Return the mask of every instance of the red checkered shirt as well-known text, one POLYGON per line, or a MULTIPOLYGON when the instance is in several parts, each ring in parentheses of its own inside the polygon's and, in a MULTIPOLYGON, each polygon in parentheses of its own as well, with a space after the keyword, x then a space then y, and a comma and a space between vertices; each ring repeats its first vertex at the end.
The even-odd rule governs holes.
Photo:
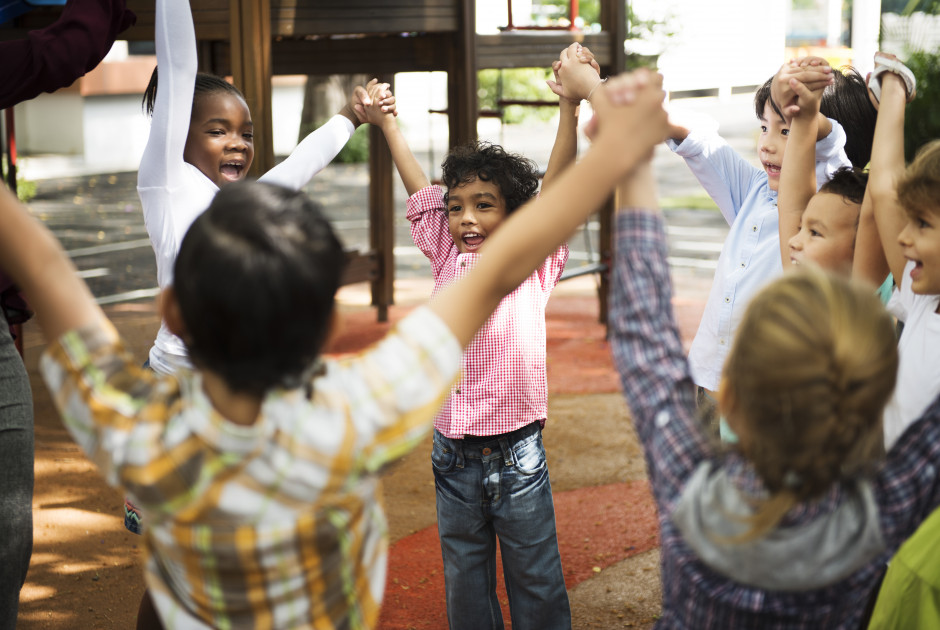
MULTIPOLYGON (((544 424, 547 413, 546 344, 545 309, 549 297, 560 277, 568 257, 568 246, 563 244, 515 290, 503 299, 467 348, 462 362, 462 374, 435 419, 435 428, 448 438, 459 439, 467 435, 488 436, 510 432, 538 420, 544 424)), ((435 284, 434 293, 466 274, 474 265, 479 254, 459 252, 450 234, 443 190, 437 186, 429 186, 409 197, 407 214, 414 243, 430 260, 435 284)))

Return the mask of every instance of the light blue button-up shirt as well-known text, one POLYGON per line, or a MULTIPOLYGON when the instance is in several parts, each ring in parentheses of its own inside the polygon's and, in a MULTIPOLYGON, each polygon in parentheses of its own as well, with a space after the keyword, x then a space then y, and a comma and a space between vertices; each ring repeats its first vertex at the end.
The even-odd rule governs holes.
MULTIPOLYGON (((716 133, 698 133, 693 131, 679 145, 670 139, 667 144, 678 155, 683 157, 705 190, 718 205, 730 228, 719 258, 711 290, 700 325, 691 346, 689 358, 693 379, 697 385, 713 391, 718 389, 724 362, 738 325, 751 298, 772 279, 782 273, 776 192, 770 189, 765 171, 753 165, 735 151, 716 133)), ((828 181, 838 168, 852 165, 844 153, 845 132, 839 123, 831 119, 832 130, 828 136, 816 143, 816 173, 817 187, 828 181)))

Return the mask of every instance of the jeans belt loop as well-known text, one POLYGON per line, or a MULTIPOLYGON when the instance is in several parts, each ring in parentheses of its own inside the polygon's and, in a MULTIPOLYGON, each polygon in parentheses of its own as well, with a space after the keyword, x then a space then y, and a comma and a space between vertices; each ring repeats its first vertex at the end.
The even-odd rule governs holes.
POLYGON ((454 450, 457 468, 463 469, 465 466, 465 460, 464 445, 462 440, 454 440, 448 438, 450 445, 454 450))
POLYGON ((504 461, 504 465, 509 466, 513 466, 512 450, 510 447, 509 440, 505 437, 500 437, 499 440, 500 447, 503 455, 504 461))

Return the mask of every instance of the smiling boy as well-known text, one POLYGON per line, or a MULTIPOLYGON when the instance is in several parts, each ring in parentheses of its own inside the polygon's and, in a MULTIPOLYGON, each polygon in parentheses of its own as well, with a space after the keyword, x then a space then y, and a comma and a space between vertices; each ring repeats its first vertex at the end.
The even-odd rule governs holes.
MULTIPOLYGON (((513 628, 520 630, 571 629, 570 611, 557 541, 552 492, 542 439, 547 413, 546 334, 545 307, 567 261, 568 247, 562 244, 518 288, 503 299, 466 350, 460 376, 435 419, 431 460, 435 479, 438 526, 443 559, 448 620, 451 630, 504 627, 496 587, 496 551, 498 538, 513 628)), ((435 295, 464 276, 487 255, 486 243, 509 215, 536 195, 540 181, 536 163, 484 141, 454 148, 442 163, 442 187, 432 186, 406 143, 394 118, 373 107, 361 112, 367 122, 381 126, 409 197, 407 214, 414 243, 431 261, 435 295)), ((561 98, 558 131, 542 186, 543 191, 576 156, 578 106, 582 97, 601 82, 588 50, 573 43, 554 66, 557 80, 561 62, 583 64, 589 78, 576 95, 556 81, 549 84, 561 98)))
MULTIPOLYGON (((751 297, 771 280, 783 272, 778 221, 777 194, 790 126, 774 108, 770 95, 772 78, 756 91, 754 103, 761 130, 757 147, 761 167, 756 167, 738 153, 716 133, 705 133, 672 123, 667 144, 677 155, 681 156, 707 192, 718 205, 730 228, 722 248, 708 301, 689 353, 691 372, 704 408, 709 408, 720 383, 723 366, 738 324, 751 297)), ((813 148, 816 182, 823 183, 840 167, 851 165, 843 149, 846 139, 842 126, 834 120, 828 120, 813 148)))

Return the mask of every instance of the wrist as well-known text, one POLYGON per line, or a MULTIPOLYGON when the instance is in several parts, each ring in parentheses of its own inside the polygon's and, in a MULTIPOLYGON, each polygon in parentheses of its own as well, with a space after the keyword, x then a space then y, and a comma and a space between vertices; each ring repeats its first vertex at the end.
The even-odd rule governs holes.
POLYGON ((607 77, 603 79, 599 79, 590 90, 584 100, 590 101, 595 92, 602 84, 606 83, 607 77))
POLYGON ((345 117, 353 124, 354 128, 358 128, 358 126, 362 123, 356 114, 351 104, 347 104, 342 107, 338 114, 345 117))

